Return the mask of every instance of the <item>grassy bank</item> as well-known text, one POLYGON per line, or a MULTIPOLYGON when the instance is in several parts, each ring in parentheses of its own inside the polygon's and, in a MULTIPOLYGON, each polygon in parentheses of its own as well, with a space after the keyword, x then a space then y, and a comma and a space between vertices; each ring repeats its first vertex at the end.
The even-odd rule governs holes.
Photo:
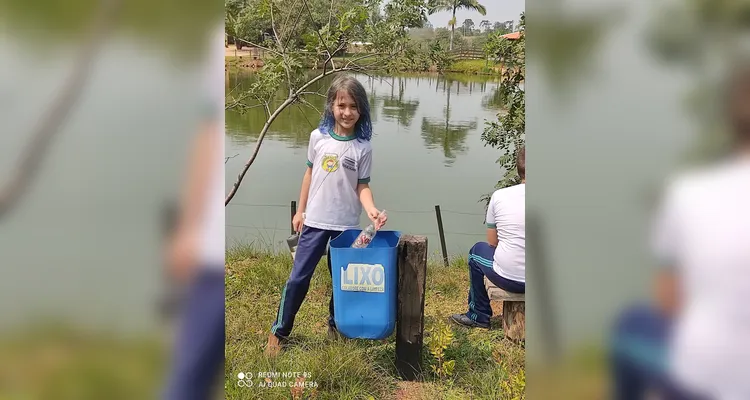
POLYGON ((498 65, 494 63, 483 60, 461 60, 453 62, 447 70, 447 72, 462 73, 472 75, 500 75, 498 65))
POLYGON ((0 399, 59 399, 63 400, 96 399, 118 400, 155 398, 163 387, 167 364, 167 349, 159 337, 121 337, 104 333, 91 333, 55 326, 38 326, 10 335, 0 336, 0 399))
MULTIPOLYGON (((488 63, 484 60, 459 60, 453 62, 444 72, 460 73, 470 75, 489 75, 500 76, 498 64, 492 62, 488 63)), ((225 59, 226 68, 232 73, 245 70, 253 70, 257 68, 256 63, 250 58, 246 56, 226 56, 225 59)), ((342 65, 349 61, 352 56, 346 57, 336 57, 332 60, 337 66, 342 65)), ((427 70, 416 70, 406 68, 395 72, 437 72, 434 68, 427 70)), ((377 58, 366 59, 366 64, 378 64, 377 58)))
POLYGON ((238 387, 237 373, 243 372, 297 372, 311 374, 306 380, 310 386, 296 396, 301 399, 512 399, 522 389, 524 382, 524 349, 505 340, 498 320, 493 320, 493 330, 471 330, 446 324, 447 318, 452 313, 465 311, 468 285, 466 260, 456 259, 447 268, 438 263, 431 263, 428 268, 427 287, 425 303, 425 338, 430 341, 430 331, 440 326, 449 326, 455 338, 445 351, 445 361, 455 360, 455 368, 451 375, 443 378, 436 376, 429 367, 437 362, 425 346, 423 358, 426 371, 421 382, 401 382, 394 367, 395 342, 394 335, 382 341, 353 340, 331 341, 326 340, 328 304, 331 293, 331 280, 323 260, 316 270, 306 299, 296 319, 292 338, 295 344, 276 359, 270 360, 263 356, 263 349, 279 303, 282 288, 291 270, 291 257, 287 254, 274 255, 243 247, 228 252, 226 286, 226 351, 225 390, 227 399, 293 399, 293 393, 289 387, 258 388, 256 379, 252 388, 238 387))

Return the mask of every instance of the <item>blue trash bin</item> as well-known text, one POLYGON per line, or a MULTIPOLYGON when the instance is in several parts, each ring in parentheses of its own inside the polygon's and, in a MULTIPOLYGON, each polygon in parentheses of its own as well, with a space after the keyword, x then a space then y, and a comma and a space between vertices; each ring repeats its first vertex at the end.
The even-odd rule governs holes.
POLYGON ((330 242, 330 259, 331 259, 335 321, 338 331, 347 338, 371 339, 382 339, 387 337, 393 332, 396 321, 396 305, 398 280, 397 265, 397 252, 401 233, 396 231, 378 231, 368 248, 350 248, 361 230, 346 230, 330 242))

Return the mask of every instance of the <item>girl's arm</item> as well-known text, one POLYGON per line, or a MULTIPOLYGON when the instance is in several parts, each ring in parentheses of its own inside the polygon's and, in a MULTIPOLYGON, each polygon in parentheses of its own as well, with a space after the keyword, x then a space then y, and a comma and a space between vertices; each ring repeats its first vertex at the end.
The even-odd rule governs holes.
POLYGON ((357 187, 357 191, 359 199, 365 211, 370 215, 374 212, 376 214, 379 212, 375 206, 374 201, 373 195, 368 183, 358 183, 357 187))
POLYGON ((301 214, 305 212, 309 194, 309 190, 311 183, 312 172, 312 168, 308 166, 303 177, 298 205, 297 206, 297 213, 301 214))
POLYGON ((360 201, 368 216, 373 223, 376 229, 382 228, 387 223, 387 215, 381 213, 375 206, 372 192, 368 183, 359 183, 357 187, 357 191, 360 201))

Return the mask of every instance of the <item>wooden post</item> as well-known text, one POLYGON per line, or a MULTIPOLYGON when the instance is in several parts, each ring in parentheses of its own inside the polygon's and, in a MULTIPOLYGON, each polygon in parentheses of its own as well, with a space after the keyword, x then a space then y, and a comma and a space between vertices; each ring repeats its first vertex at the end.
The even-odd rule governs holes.
POLYGON ((396 368, 403 379, 411 381, 418 379, 423 371, 421 362, 423 342, 425 293, 427 266, 427 237, 421 236, 403 235, 400 241, 398 251, 398 292, 396 346, 396 368))
POLYGON ((293 219, 297 212, 297 202, 293 200, 292 202, 291 200, 291 217, 290 221, 291 225, 291 234, 294 235, 295 233, 293 219))
POLYGON ((449 265, 448 255, 447 252, 445 238, 440 207, 439 205, 435 205, 436 219, 437 217, 438 230, 441 244, 441 248, 443 257, 444 264, 447 268, 449 265))

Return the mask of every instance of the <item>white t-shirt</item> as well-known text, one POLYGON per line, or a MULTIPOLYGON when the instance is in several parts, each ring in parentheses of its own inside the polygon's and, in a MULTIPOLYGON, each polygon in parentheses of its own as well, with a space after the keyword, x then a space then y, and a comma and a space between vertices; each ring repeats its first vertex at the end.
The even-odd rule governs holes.
POLYGON ((498 245, 494 253, 493 270, 499 275, 507 279, 525 283, 525 183, 497 190, 492 195, 487 209, 486 224, 488 228, 496 228, 498 237, 498 245))
POLYGON ((211 36, 208 61, 204 73, 203 90, 205 94, 205 117, 202 122, 209 122, 216 127, 213 133, 217 143, 214 158, 215 162, 212 166, 211 181, 206 196, 208 197, 203 216, 200 245, 199 260, 202 266, 224 270, 225 248, 225 208, 224 204, 225 188, 224 143, 224 29, 222 25, 216 29, 215 35, 211 36))
POLYGON ((734 160, 682 176, 669 187, 656 222, 653 243, 656 254, 664 265, 675 268, 681 281, 683 307, 679 315, 672 343, 670 365, 675 378, 689 389, 713 395, 716 399, 750 399, 750 304, 750 159, 734 160))
POLYGON ((356 188, 359 183, 369 183, 372 159, 372 149, 369 141, 360 140, 353 136, 349 137, 338 136, 334 133, 328 134, 322 133, 317 129, 311 133, 308 149, 308 157, 307 164, 312 170, 312 177, 308 197, 305 220, 305 225, 320 229, 341 231, 358 228, 362 207, 356 188))

